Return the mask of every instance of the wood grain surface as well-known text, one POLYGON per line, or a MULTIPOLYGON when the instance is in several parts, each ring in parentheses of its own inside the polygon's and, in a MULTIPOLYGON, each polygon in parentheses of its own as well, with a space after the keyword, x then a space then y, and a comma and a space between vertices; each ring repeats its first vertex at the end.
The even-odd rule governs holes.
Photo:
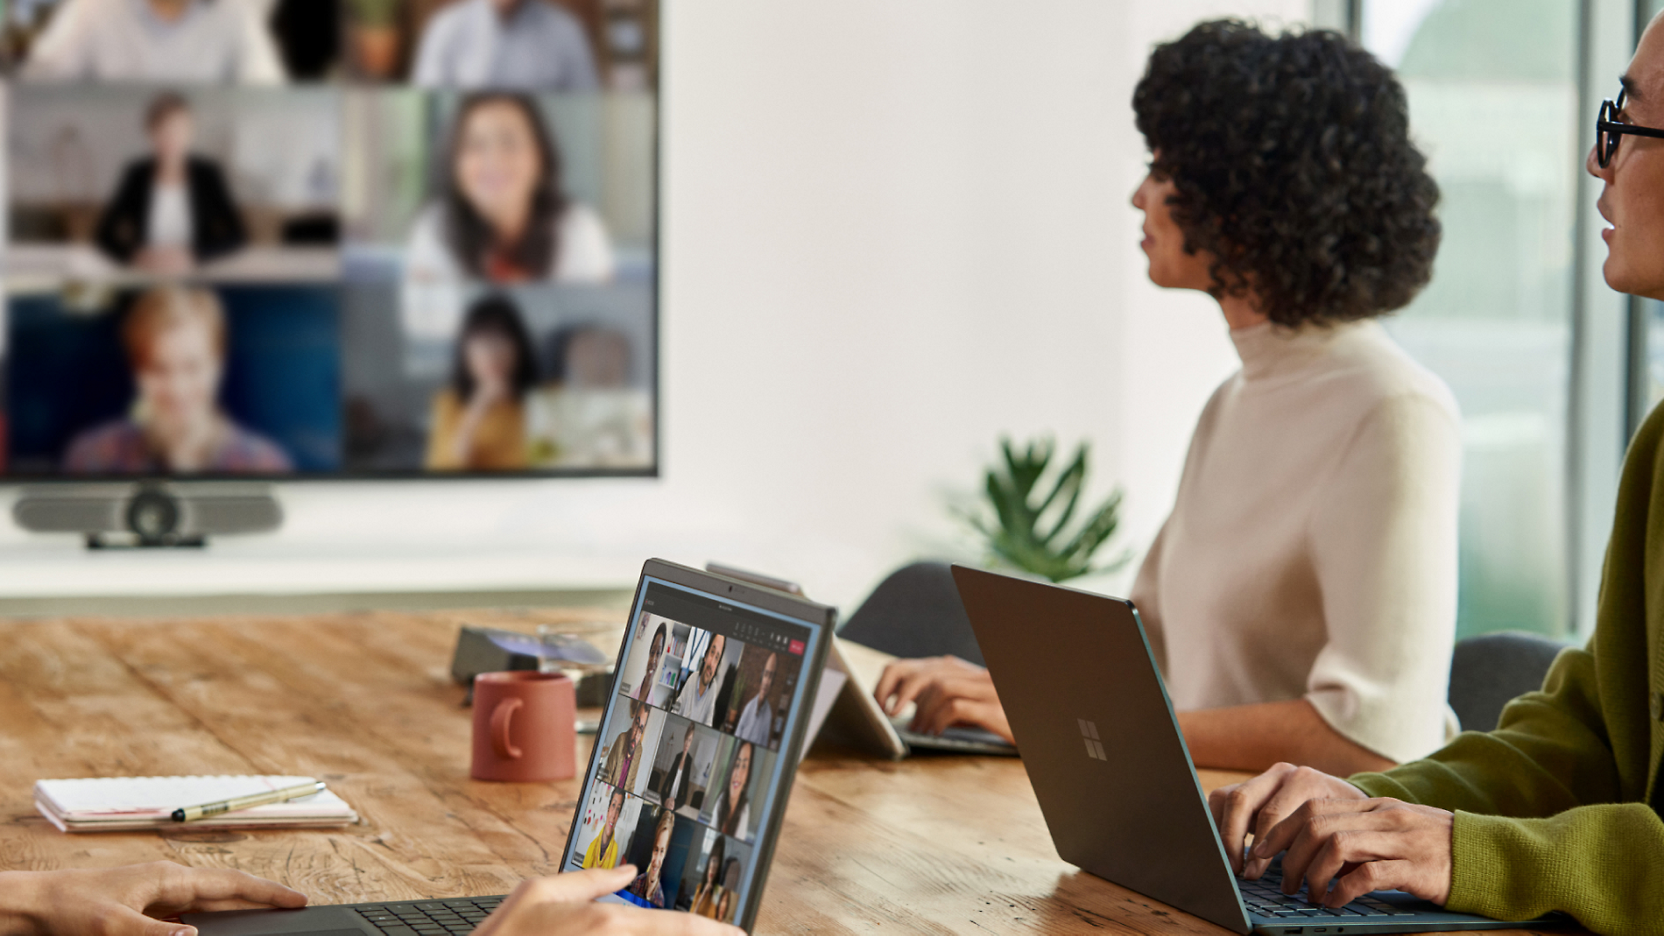
MULTIPOLYGON (((485 783, 468 779, 470 715, 447 669, 459 625, 471 623, 531 630, 537 624, 591 620, 582 610, 376 613, 170 620, 60 619, 0 622, 0 870, 100 867, 164 858, 192 865, 230 867, 277 880, 308 893, 314 903, 501 894, 524 877, 555 872, 577 803, 578 781, 537 784, 485 783), (32 785, 41 778, 214 773, 310 774, 325 780, 361 813, 362 824, 338 830, 190 831, 61 835, 32 808, 32 785)), ((890 763, 849 750, 821 748, 805 760, 792 796, 756 930, 760 933, 1227 933, 1213 925, 1089 875, 1058 859, 1020 760, 937 756, 890 763)), ((1203 771, 1206 788, 1233 781, 1237 775, 1203 771)), ((580 765, 588 758, 590 739, 580 737, 580 765)))

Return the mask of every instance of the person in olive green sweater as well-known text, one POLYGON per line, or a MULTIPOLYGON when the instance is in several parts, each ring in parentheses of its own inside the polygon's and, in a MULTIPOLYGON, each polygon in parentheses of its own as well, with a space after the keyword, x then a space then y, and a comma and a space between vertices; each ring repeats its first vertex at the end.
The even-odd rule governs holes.
MULTIPOLYGON (((1339 906, 1371 890, 1397 888, 1459 911, 1517 920, 1561 910, 1602 934, 1664 934, 1664 794, 1658 777, 1664 745, 1664 407, 1659 407, 1637 433, 1626 459, 1599 600, 1595 634, 1586 649, 1561 652, 1540 690, 1511 701, 1494 732, 1467 732, 1427 759, 1345 780, 1286 764, 1209 797, 1232 867, 1253 880, 1282 852, 1285 890, 1296 890, 1302 881, 1329 906, 1339 906)), ((1664 300, 1664 131, 1649 136, 1603 128, 1587 170, 1605 183, 1598 207, 1612 227, 1602 232, 1610 250, 1603 276, 1615 290, 1664 300)), ((1664 128, 1664 18, 1661 13, 1643 35, 1610 120, 1638 128, 1664 128)))

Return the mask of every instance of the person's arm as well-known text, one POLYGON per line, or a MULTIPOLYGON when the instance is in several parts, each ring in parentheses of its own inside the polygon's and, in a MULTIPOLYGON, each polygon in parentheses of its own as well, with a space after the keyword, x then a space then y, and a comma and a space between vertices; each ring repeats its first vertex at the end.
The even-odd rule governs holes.
POLYGON ((1568 912, 1597 933, 1664 934, 1664 824, 1646 803, 1655 726, 1647 708, 1651 651, 1648 616, 1655 606, 1657 545, 1652 528, 1664 513, 1664 411, 1656 411, 1637 434, 1627 458, 1602 583, 1596 633, 1587 650, 1567 649, 1558 656, 1540 691, 1525 694, 1506 706, 1496 731, 1465 733, 1432 756, 1385 773, 1356 775, 1346 782, 1286 765, 1210 796, 1228 854, 1238 856, 1249 831, 1259 838, 1249 876, 1279 850, 1305 839, 1322 875, 1351 861, 1372 887, 1397 886, 1419 875, 1426 886, 1442 886, 1447 907, 1499 917, 1526 918, 1551 910, 1568 912), (1387 797, 1347 815, 1336 805, 1367 796, 1387 797), (1429 828, 1444 830, 1443 840, 1425 835, 1429 828))
POLYGON ((1496 732, 1466 733, 1431 758, 1384 773, 1354 776, 1349 781, 1366 793, 1453 811, 1449 908, 1499 917, 1530 918, 1555 909, 1570 913, 1595 933, 1664 934, 1664 880, 1656 871, 1664 865, 1664 822, 1646 803, 1628 802, 1602 712, 1595 654, 1576 649, 1561 652, 1542 689, 1510 702, 1496 732))
POLYGON ((1342 775, 1391 768, 1394 763, 1342 735, 1325 721, 1307 699, 1298 699, 1178 713, 1178 722, 1196 766, 1231 770, 1256 771, 1281 760, 1310 766, 1328 773, 1342 775))
POLYGON ((129 165, 123 174, 115 192, 101 213, 95 231, 94 240, 102 251, 113 260, 124 265, 130 263, 142 245, 146 234, 141 228, 145 201, 149 196, 148 190, 152 164, 146 160, 129 165))
POLYGON ((204 262, 219 258, 242 248, 247 242, 246 226, 221 169, 210 160, 193 158, 189 164, 189 177, 192 183, 193 223, 197 229, 194 233, 196 261, 204 262))
POLYGON ((71 936, 94 933, 116 936, 194 936, 194 928, 158 919, 187 912, 302 907, 307 903, 305 895, 277 883, 227 869, 188 868, 174 863, 162 861, 100 870, 71 870, 40 872, 0 872, 0 935, 9 936, 71 936))
POLYGON ((663 933, 669 936, 743 936, 742 930, 687 913, 602 903, 596 899, 630 885, 636 874, 634 866, 626 865, 615 869, 574 872, 523 882, 475 931, 475 936, 632 936, 663 933))
MULTIPOLYGON (((1179 724, 1192 758, 1198 767, 1255 771, 1282 759, 1322 767, 1333 772, 1351 773, 1389 768, 1393 763, 1343 736, 1328 725, 1306 699, 1292 700, 1178 713, 1179 724)), ((988 670, 952 656, 918 660, 898 660, 886 667, 875 694, 887 713, 894 716, 910 701, 917 704, 912 731, 935 735, 956 724, 973 724, 1015 743, 988 670)))
MULTIPOLYGON (((1327 639, 1307 675, 1305 698, 1333 731, 1379 756, 1375 763, 1410 761, 1438 749, 1447 740, 1449 671, 1457 608, 1457 553, 1461 444, 1459 427, 1448 403, 1420 393, 1393 397, 1379 403, 1362 421, 1328 473, 1320 478, 1308 527, 1309 552, 1318 587, 1327 639)), ((1293 756, 1295 745, 1276 755, 1244 766, 1260 770, 1279 760, 1308 763, 1293 756)), ((1358 770, 1350 764, 1334 764, 1349 773, 1358 770)))

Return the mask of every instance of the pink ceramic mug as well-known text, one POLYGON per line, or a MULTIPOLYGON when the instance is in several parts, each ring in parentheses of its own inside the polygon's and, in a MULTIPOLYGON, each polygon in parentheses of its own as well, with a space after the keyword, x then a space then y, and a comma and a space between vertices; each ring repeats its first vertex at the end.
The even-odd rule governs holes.
POLYGON ((481 781, 540 782, 569 779, 575 775, 575 686, 571 679, 562 674, 519 671, 480 674, 475 679, 471 778, 481 781))

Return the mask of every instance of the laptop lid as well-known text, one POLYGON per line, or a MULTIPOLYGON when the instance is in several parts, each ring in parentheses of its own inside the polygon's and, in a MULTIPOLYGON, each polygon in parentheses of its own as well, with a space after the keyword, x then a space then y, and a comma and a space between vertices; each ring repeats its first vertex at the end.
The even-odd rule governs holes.
POLYGON ((1127 601, 955 565, 951 570, 1060 857, 1088 872, 1235 931, 1248 934, 1251 925, 1135 609, 1127 601))
POLYGON ((698 913, 752 928, 803 744, 809 706, 815 695, 835 622, 835 610, 782 592, 654 559, 644 567, 617 662, 616 673, 583 781, 578 810, 559 865, 565 870, 632 863, 641 872, 634 884, 602 900, 698 913))

